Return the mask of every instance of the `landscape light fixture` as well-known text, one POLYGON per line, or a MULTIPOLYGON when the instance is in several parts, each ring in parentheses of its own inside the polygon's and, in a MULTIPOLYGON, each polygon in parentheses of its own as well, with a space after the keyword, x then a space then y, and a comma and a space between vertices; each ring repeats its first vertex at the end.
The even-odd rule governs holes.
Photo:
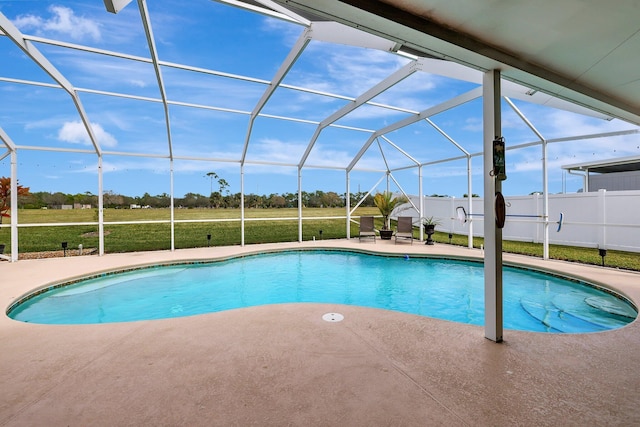
POLYGON ((322 240, 323 229, 322 231, 320 228, 319 233, 320 240, 322 240))
POLYGON ((602 266, 606 265, 604 260, 607 253, 607 250, 605 249, 599 249, 599 255, 601 256, 602 260, 602 266))
POLYGON ((212 237, 211 234, 207 234, 208 247, 210 246, 211 238, 212 237))
POLYGON ((64 241, 66 242, 62 242, 61 245, 63 250, 63 254, 65 258, 66 257, 66 253, 68 245, 68 242, 64 241))
POLYGON ((451 244, 453 235, 451 234, 453 233, 449 233, 448 236, 449 240, 449 244, 451 244))

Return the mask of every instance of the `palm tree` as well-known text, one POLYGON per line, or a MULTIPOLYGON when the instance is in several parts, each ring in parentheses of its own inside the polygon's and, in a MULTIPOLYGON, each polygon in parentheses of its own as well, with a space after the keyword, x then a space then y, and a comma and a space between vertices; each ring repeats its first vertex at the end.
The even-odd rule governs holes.
POLYGON ((390 215, 397 205, 404 203, 408 201, 405 196, 399 196, 394 198, 391 192, 386 191, 381 193, 376 193, 374 197, 374 202, 376 206, 379 210, 384 219, 383 230, 390 230, 390 215))

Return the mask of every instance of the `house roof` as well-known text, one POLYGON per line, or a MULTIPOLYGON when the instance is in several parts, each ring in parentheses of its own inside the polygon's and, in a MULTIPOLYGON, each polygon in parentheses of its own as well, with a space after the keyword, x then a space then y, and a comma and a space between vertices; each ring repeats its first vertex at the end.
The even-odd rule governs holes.
POLYGON ((640 170, 640 156, 631 156, 627 157, 616 158, 602 161, 587 162, 561 166, 564 170, 573 170, 586 171, 598 173, 608 173, 619 172, 636 171, 640 170))

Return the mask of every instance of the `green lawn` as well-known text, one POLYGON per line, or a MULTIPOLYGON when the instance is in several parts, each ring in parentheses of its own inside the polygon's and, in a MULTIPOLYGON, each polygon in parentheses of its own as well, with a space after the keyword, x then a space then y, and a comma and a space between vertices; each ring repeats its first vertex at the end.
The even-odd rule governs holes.
MULTIPOLYGON (((169 249, 171 245, 170 223, 136 224, 109 224, 109 222, 146 221, 170 221, 170 209, 104 209, 105 251, 109 253, 169 249)), ((226 246, 241 244, 240 211, 235 209, 175 209, 175 220, 196 221, 175 224, 175 248, 205 247, 209 244, 207 237, 210 233, 212 246, 226 246)), ((86 249, 98 247, 98 226, 94 224, 68 226, 20 227, 20 252, 34 252, 58 250, 63 242, 67 242, 69 248, 77 248, 80 243, 86 249)), ((298 209, 245 209, 245 244, 273 242, 296 241, 298 237, 298 209), (262 221, 251 221, 256 218, 267 219, 262 221), (283 220, 274 218, 292 218, 283 220)), ((303 209, 303 218, 321 218, 303 220, 303 240, 346 238, 344 219, 331 219, 330 217, 345 216, 345 210, 340 208, 330 209, 303 209)), ((97 222, 97 210, 19 210, 19 220, 20 224, 55 224, 85 222, 97 222)), ((6 245, 5 253, 10 251, 10 229, 4 226, 0 231, 0 242, 6 245)), ((358 208, 354 216, 377 214, 377 208, 358 208)), ((351 236, 358 236, 357 224, 350 224, 351 236)))
MULTIPOLYGON (((592 248, 575 247, 549 244, 549 258, 554 259, 597 265, 601 265, 602 259, 599 254, 598 249, 592 248)), ((640 271, 640 253, 607 250, 605 261, 606 266, 640 271)), ((503 241, 503 252, 514 253, 539 257, 543 257, 543 244, 539 243, 510 241, 503 241)), ((468 246, 468 237, 465 235, 453 235, 451 242, 453 245, 468 246)), ((432 236, 436 242, 445 243, 449 243, 448 233, 437 232, 432 236)), ((474 237, 472 245, 476 248, 480 248, 484 241, 482 237, 474 237)))
MULTIPOLYGON (((107 224, 112 222, 143 221, 170 221, 170 209, 105 209, 105 251, 109 253, 169 249, 171 245, 170 223, 139 224, 107 224)), ((207 235, 211 235, 211 246, 228 246, 241 244, 240 209, 175 209, 175 220, 195 221, 175 224, 175 248, 204 247, 208 245, 207 235)), ((69 248, 77 248, 80 243, 87 249, 98 247, 97 224, 84 224, 72 226, 21 227, 19 231, 20 239, 20 252, 34 252, 60 250, 62 242, 67 242, 69 248)), ((298 209, 245 209, 245 244, 292 241, 298 240, 298 209), (257 218, 266 219, 261 221, 250 220, 257 218), (285 220, 274 220, 277 218, 292 218, 285 220)), ((345 210, 341 208, 313 209, 304 208, 302 218, 319 218, 303 220, 303 240, 345 238, 346 234, 344 219, 331 219, 331 217, 345 217, 345 210)), ((54 224, 82 222, 86 223, 97 222, 97 210, 20 210, 18 215, 20 224, 54 224)), ((550 258, 599 265, 602 261, 597 249, 550 245, 550 258)), ((640 271, 640 254, 636 253, 608 250, 604 263, 608 266, 640 271)), ((542 257, 543 244, 524 242, 504 241, 503 251, 542 257)), ((0 244, 6 244, 5 253, 10 252, 10 229, 3 226, 0 230, 0 244)), ((358 208, 353 217, 379 214, 376 208, 358 208)), ((434 241, 443 244, 449 244, 448 233, 435 232, 434 241)), ((463 235, 453 235, 451 244, 467 246, 467 237, 463 235)), ((350 229, 351 236, 355 238, 358 234, 358 225, 352 222, 350 229)), ((474 247, 479 248, 483 243, 483 238, 474 238, 474 247)), ((376 218, 376 228, 382 228, 382 218, 376 218)), ((415 237, 420 236, 416 228, 415 237)))

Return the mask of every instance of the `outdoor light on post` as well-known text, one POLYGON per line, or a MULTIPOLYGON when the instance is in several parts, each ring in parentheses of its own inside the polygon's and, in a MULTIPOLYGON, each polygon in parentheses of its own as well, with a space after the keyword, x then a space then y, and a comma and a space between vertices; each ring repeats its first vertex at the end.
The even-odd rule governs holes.
POLYGON ((207 234, 208 247, 210 246, 211 238, 212 237, 211 234, 207 234))
POLYGON ((66 257, 66 251, 68 246, 68 242, 64 241, 66 242, 62 242, 61 244, 63 251, 64 256, 66 257))
POLYGON ((319 233, 320 240, 322 240, 323 229, 322 231, 320 228, 319 233))
POLYGON ((604 260, 607 253, 607 250, 605 249, 599 249, 599 255, 601 256, 602 260, 602 266, 606 265, 604 260))
POLYGON ((449 244, 451 244, 453 235, 451 234, 453 233, 449 233, 448 236, 449 240, 449 244))

